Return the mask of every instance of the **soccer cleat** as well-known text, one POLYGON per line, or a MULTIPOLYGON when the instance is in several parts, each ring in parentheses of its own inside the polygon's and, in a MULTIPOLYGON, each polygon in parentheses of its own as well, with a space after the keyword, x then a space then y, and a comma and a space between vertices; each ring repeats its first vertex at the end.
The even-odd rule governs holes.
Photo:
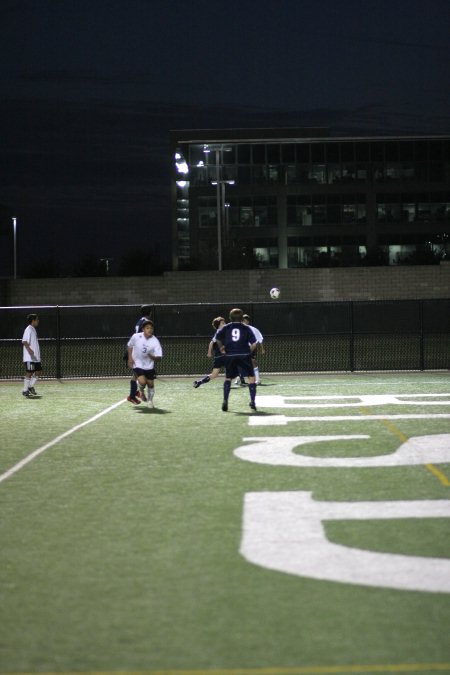
POLYGON ((241 379, 240 382, 240 386, 247 386, 247 384, 245 380, 243 379, 241 379))
POLYGON ((129 397, 128 395, 127 400, 135 405, 140 404, 140 400, 138 398, 130 396, 129 397))
POLYGON ((224 400, 222 404, 222 411, 226 412, 227 410, 228 412, 228 402, 224 400))
POLYGON ((256 405, 255 403, 251 401, 249 404, 250 408, 255 411, 256 411, 256 405))
POLYGON ((22 395, 27 398, 31 398, 32 396, 30 394, 29 390, 25 391, 22 391, 22 395))
POLYGON ((198 380, 194 381, 193 386, 194 388, 198 388, 201 384, 201 381, 196 381, 198 380))
POLYGON ((239 385, 240 381, 240 378, 239 377, 235 379, 234 383, 235 385, 239 385))
POLYGON ((29 387, 29 394, 30 392, 33 396, 37 396, 38 395, 34 388, 35 387, 29 387))

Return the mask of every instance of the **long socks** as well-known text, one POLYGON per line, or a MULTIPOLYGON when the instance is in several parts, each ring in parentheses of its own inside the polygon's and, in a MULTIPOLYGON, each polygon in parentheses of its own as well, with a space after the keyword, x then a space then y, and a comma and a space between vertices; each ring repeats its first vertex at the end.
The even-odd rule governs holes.
POLYGON ((229 396, 231 387, 231 381, 229 380, 225 380, 224 383, 223 387, 224 389, 224 401, 228 401, 229 396))
POLYGON ((253 404, 255 404, 256 388, 256 383, 255 383, 247 385, 249 386, 250 399, 253 404))

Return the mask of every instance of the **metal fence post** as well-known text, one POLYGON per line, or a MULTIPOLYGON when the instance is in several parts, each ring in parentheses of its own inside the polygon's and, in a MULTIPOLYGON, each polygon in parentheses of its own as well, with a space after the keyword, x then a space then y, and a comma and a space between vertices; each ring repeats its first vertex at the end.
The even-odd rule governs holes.
POLYGON ((354 364, 354 312, 353 301, 349 301, 349 305, 350 313, 349 311, 350 324, 349 329, 350 327, 349 353, 350 369, 351 373, 355 371, 354 364))
POLYGON ((424 323, 423 300, 419 300, 419 310, 420 332, 420 370, 424 372, 424 323))
POLYGON ((60 320, 60 307, 56 305, 56 377, 58 380, 62 378, 61 359, 61 343, 60 320))

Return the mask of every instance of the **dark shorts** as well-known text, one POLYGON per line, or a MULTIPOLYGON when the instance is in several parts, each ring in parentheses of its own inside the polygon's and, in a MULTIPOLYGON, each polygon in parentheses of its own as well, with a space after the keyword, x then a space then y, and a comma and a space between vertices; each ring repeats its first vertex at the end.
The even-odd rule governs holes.
POLYGON ((228 355, 225 357, 226 371, 226 378, 231 379, 235 378, 241 373, 245 376, 254 376, 254 369, 252 363, 251 354, 243 356, 238 356, 228 355))
POLYGON ((225 368, 226 366, 226 357, 223 355, 218 356, 214 357, 213 366, 214 369, 218 369, 225 368))
POLYGON ((146 370, 147 369, 135 368, 133 370, 134 374, 138 377, 140 376, 144 376, 147 380, 154 380, 157 376, 155 368, 146 370))
POLYGON ((26 372, 40 372, 42 369, 41 362, 26 361, 28 362, 24 362, 24 367, 25 365, 26 372))

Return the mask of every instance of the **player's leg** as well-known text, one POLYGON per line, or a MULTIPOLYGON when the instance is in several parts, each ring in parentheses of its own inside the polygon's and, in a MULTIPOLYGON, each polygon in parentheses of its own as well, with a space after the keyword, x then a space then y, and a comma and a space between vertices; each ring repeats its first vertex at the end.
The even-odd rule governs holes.
POLYGON ((225 379, 223 387, 224 396, 222 406, 223 411, 228 411, 228 402, 231 389, 231 385, 232 381, 238 374, 238 369, 236 364, 235 359, 232 358, 225 361, 225 379))
POLYGON ((31 373, 31 375, 29 383, 29 388, 28 390, 31 395, 36 396, 38 395, 34 387, 41 373, 41 364, 39 363, 32 363, 31 365, 33 369, 31 373))
POLYGON ((30 362, 24 362, 25 369, 26 371, 23 383, 22 395, 25 397, 30 397, 29 386, 30 388, 30 383, 33 372, 32 373, 30 362))
POLYGON ((255 401, 256 395, 256 382, 253 365, 253 361, 252 357, 248 356, 243 359, 242 368, 242 372, 247 376, 249 389, 250 400, 249 405, 252 409, 256 411, 256 405, 255 401))
POLYGON ((228 403, 231 387, 231 378, 226 378, 224 382, 223 388, 224 398, 223 396, 222 410, 227 412, 228 408, 228 403))
POLYGON ((257 363, 257 361, 255 357, 252 357, 252 363, 254 371, 255 379, 256 384, 260 384, 260 374, 259 367, 257 363))
POLYGON ((154 398, 155 392, 154 379, 152 378, 147 378, 147 383, 148 395, 149 403, 153 408, 154 406, 154 398))
POLYGON ((198 380, 195 380, 193 384, 193 387, 196 388, 200 387, 201 385, 209 382, 211 378, 211 375, 205 375, 205 376, 198 380))
POLYGON ((148 381, 146 375, 142 374, 138 377, 137 385, 138 387, 138 394, 141 401, 146 402, 147 402, 147 397, 145 393, 145 388, 147 384, 148 381))
POLYGON ((134 368, 134 375, 132 380, 130 380, 130 393, 127 400, 135 405, 140 404, 140 401, 138 397, 138 381, 139 375, 138 371, 134 368))

